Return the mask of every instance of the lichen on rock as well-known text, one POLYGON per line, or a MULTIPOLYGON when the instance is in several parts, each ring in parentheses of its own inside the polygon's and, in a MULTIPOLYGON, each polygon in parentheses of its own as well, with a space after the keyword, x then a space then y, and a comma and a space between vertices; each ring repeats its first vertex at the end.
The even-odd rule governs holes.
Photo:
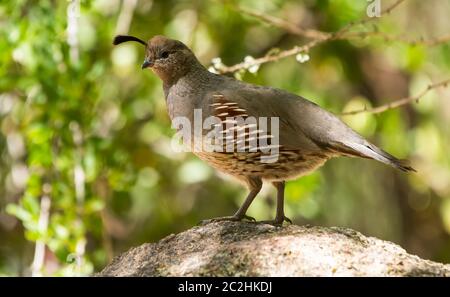
POLYGON ((115 258, 98 276, 450 276, 450 266, 422 259, 407 252, 396 244, 371 237, 367 237, 351 229, 336 227, 318 227, 290 225, 282 228, 264 224, 245 222, 216 222, 201 226, 197 226, 176 235, 172 234, 156 243, 148 243, 132 249, 115 258))

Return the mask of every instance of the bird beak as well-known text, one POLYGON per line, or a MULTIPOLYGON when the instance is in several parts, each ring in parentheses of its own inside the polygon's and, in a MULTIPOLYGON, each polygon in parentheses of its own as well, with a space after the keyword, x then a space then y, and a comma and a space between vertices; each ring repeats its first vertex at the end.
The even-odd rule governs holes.
POLYGON ((143 69, 150 67, 152 67, 154 63, 153 62, 153 61, 146 59, 145 59, 141 67, 143 69))

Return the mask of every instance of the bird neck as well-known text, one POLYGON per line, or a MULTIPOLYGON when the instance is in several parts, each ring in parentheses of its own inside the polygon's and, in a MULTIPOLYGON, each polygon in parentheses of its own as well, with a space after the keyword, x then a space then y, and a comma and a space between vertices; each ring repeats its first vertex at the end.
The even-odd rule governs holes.
POLYGON ((163 86, 164 92, 167 98, 170 89, 174 86, 178 84, 185 84, 195 86, 201 78, 207 76, 209 72, 196 58, 194 62, 193 60, 188 66, 183 69, 177 69, 180 71, 175 71, 176 74, 168 75, 158 73, 163 82, 163 86))
POLYGON ((192 124, 194 113, 194 109, 201 108, 205 93, 206 93, 210 90, 211 86, 215 86, 214 79, 216 79, 212 73, 210 72, 199 63, 191 66, 188 72, 173 83, 165 82, 163 84, 166 102, 169 115, 172 120, 177 117, 183 117, 189 119, 192 124))

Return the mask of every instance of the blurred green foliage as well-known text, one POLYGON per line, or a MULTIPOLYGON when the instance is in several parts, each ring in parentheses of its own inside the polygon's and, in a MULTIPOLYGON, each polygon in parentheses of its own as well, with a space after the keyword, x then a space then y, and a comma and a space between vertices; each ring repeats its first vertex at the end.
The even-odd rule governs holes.
MULTIPOLYGON (((160 82, 151 72, 139 70, 144 48, 136 43, 113 47, 111 43, 115 33, 128 33, 146 39, 157 34, 164 34, 187 43, 207 67, 216 56, 229 65, 240 62, 247 56, 259 57, 274 49, 286 49, 306 41, 236 11, 233 4, 239 4, 304 26, 332 32, 365 15, 366 1, 335 0, 273 1, 242 0, 230 1, 82 0, 78 10, 76 1, 19 0, 1 2, 0 10, 0 275, 86 275, 101 268, 114 256, 132 246, 189 228, 202 219, 231 214, 244 199, 244 189, 188 153, 174 153, 170 146, 172 134, 160 82)), ((371 161, 342 158, 330 161, 319 171, 287 184, 287 215, 299 223, 349 226, 364 233, 399 243, 409 251, 434 260, 450 262, 450 104, 448 89, 432 90, 417 104, 375 115, 365 114, 344 117, 345 121, 360 133, 399 157, 411 157, 419 173, 407 175, 371 161)), ((309 62, 297 63, 294 57, 263 65, 254 73, 240 73, 240 79, 254 83, 279 87, 303 96, 330 110, 337 112, 378 105, 419 92, 430 82, 450 77, 450 45, 444 44, 431 47, 423 45, 415 46, 374 37, 361 40, 331 42, 311 49, 309 62)), ((447 33, 450 21, 444 13, 450 9, 449 2, 441 0, 426 1, 412 0, 401 5, 389 16, 375 22, 378 30, 394 34, 406 34, 412 38, 433 37, 447 33)), ((274 189, 266 187, 248 213, 260 220, 274 216, 274 189)), ((359 30, 373 29, 362 26, 359 30)))

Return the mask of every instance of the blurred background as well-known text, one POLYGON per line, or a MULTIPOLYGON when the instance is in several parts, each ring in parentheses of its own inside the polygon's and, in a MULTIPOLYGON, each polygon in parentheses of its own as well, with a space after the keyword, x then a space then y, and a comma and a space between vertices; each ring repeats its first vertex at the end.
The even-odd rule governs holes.
MULTIPOLYGON (((169 142, 175 131, 171 130, 160 80, 149 71, 139 69, 145 53, 143 46, 134 42, 112 47, 114 34, 130 34, 146 40, 159 33, 181 40, 191 47, 205 66, 221 63, 230 65, 305 44, 311 40, 243 12, 240 7, 278 18, 296 26, 333 33, 351 22, 366 18, 367 0, 227 1, 108 0, 18 0, 0 3, 0 275, 87 275, 101 269, 115 256, 133 246, 158 240, 167 235, 188 229, 203 219, 232 214, 243 201, 247 191, 229 178, 216 172, 190 153, 174 153, 169 142)), ((286 213, 297 224, 350 227, 365 234, 398 243, 409 252, 425 258, 450 263, 450 88, 438 88, 429 91, 420 101, 378 114, 364 113, 342 117, 351 127, 389 152, 401 158, 410 158, 418 174, 406 174, 374 161, 344 158, 331 160, 315 173, 287 184, 286 213)), ((450 45, 441 36, 448 34, 450 2, 445 0, 406 0, 386 16, 351 28, 356 32, 376 32, 348 40, 330 41, 313 47, 308 53, 283 59, 233 74, 239 79, 258 84, 278 87, 303 96, 336 113, 380 105, 421 92, 428 84, 450 78, 450 45)), ((275 191, 267 185, 247 213, 259 220, 275 217, 275 191)), ((382 9, 395 1, 381 0, 382 9)))

